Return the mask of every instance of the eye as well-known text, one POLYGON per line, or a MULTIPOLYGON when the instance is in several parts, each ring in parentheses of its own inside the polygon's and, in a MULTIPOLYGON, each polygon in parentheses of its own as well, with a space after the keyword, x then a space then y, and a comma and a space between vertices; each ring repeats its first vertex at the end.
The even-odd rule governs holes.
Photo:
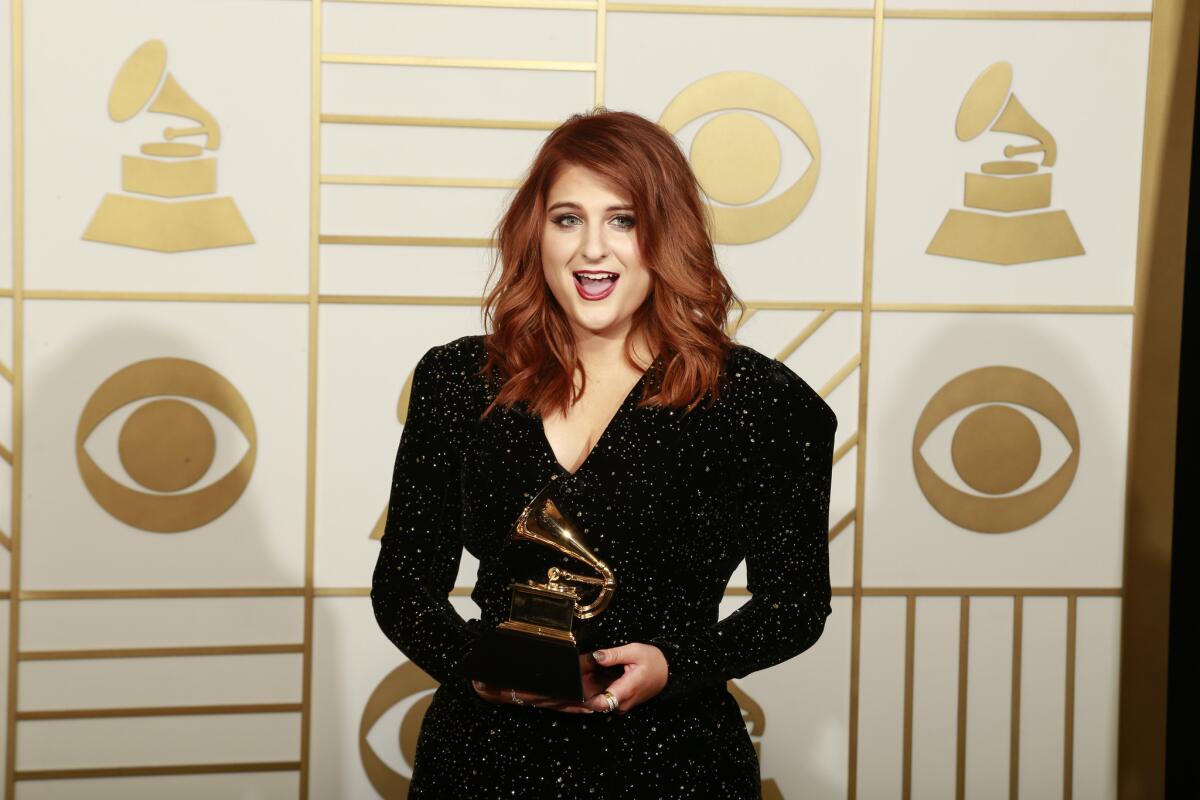
POLYGON ((918 483, 927 500, 948 520, 970 530, 988 533, 1006 533, 1026 527, 1047 515, 1063 498, 1071 485, 1079 463, 1080 443, 1077 423, 1065 398, 1047 381, 1031 372, 1014 367, 992 366, 969 371, 949 381, 930 398, 917 423, 913 441, 913 461, 918 483), (930 460, 941 465, 951 479, 944 478, 931 467, 930 460))
POLYGON ((813 195, 821 165, 821 146, 815 123, 801 100, 786 86, 766 76, 746 71, 714 73, 688 86, 670 102, 658 122, 673 135, 704 115, 709 115, 694 136, 689 153, 690 163, 709 199, 725 205, 710 204, 714 222, 714 241, 724 244, 744 244, 763 240, 781 231, 799 216, 813 195), (797 178, 775 196, 756 205, 746 205, 765 196, 779 180, 782 165, 793 161, 804 166, 797 178), (797 141, 783 146, 775 129, 789 130, 797 141), (759 111, 760 116, 745 111, 759 111))
POLYGON ((140 361, 114 373, 97 388, 83 408, 76 432, 76 456, 82 479, 94 499, 110 514, 133 527, 152 532, 178 532, 193 529, 217 518, 235 503, 248 484, 256 458, 256 432, 251 412, 240 392, 222 375, 197 362, 172 357, 140 361), (234 430, 244 438, 245 449, 239 460, 233 453, 234 430), (101 462, 114 467, 115 476, 100 466, 101 462), (223 474, 218 467, 233 464, 223 474))
POLYGON ((407 792, 421 722, 431 702, 437 683, 411 662, 405 662, 384 677, 367 700, 361 717, 358 737, 360 757, 369 781, 381 797, 402 797, 407 792))

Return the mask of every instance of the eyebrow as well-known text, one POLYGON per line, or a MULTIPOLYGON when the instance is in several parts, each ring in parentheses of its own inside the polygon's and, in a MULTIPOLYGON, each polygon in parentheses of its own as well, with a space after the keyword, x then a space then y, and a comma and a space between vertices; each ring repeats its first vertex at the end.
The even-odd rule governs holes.
MULTIPOLYGON (((548 207, 547 211, 551 211, 560 207, 568 207, 582 210, 582 206, 572 201, 560 201, 548 207)), ((605 211, 634 210, 633 206, 629 205, 617 205, 613 206, 609 206, 605 211)))

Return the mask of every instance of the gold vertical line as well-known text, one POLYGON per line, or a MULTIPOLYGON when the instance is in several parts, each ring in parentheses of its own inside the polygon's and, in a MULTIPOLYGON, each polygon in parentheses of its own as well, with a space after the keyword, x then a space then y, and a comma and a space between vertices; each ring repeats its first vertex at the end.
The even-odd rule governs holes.
POLYGON ((1151 17, 1139 206, 1125 496, 1125 535, 1118 716, 1118 795, 1160 797, 1165 795, 1165 763, 1170 592, 1182 302, 1187 251, 1188 212, 1192 158, 1200 4, 1183 0, 1155 0, 1151 17))
POLYGON ((1011 701, 1009 793, 1010 800, 1018 800, 1019 765, 1020 704, 1022 668, 1023 610, 1023 595, 1014 595, 1013 600, 1012 686, 1011 701))
POLYGON ((12 96, 12 203, 13 213, 12 236, 12 334, 13 338, 12 385, 12 452, 9 614, 9 637, 6 724, 5 797, 15 798, 16 726, 19 635, 20 577, 22 534, 23 410, 24 217, 23 76, 23 0, 11 0, 12 96))
POLYGON ((903 722, 902 800, 910 800, 912 796, 913 696, 915 652, 916 595, 907 595, 906 600, 905 686, 903 722))
POLYGON ((1073 793, 1073 767, 1074 721, 1076 644, 1077 596, 1073 594, 1067 597, 1067 617, 1065 675, 1064 732, 1064 755, 1063 796, 1064 800, 1071 800, 1073 793))
POLYGON ((309 231, 308 345, 306 485, 305 526, 305 563, 303 613, 304 619, 302 667, 301 732, 299 787, 299 800, 307 800, 311 749, 313 632, 314 620, 314 561, 317 369, 319 304, 319 280, 321 96, 322 0, 311 0, 310 105, 310 206, 309 231))
POLYGON ((955 788, 955 800, 965 800, 965 772, 967 717, 968 710, 967 693, 968 687, 970 596, 965 594, 960 599, 959 651, 957 709, 955 788))
POLYGON ((594 81, 594 105, 603 105, 605 96, 606 46, 606 32, 607 0, 597 0, 595 24, 596 28, 595 50, 594 57, 595 66, 594 81))
POLYGON ((867 404, 869 375, 870 329, 872 302, 872 282, 880 94, 882 64, 883 0, 875 0, 872 33, 872 62, 864 242, 863 283, 861 317, 857 456, 856 473, 856 511, 854 537, 848 737, 848 800, 856 800, 857 786, 857 760, 861 637, 862 585, 864 490, 867 444, 867 404))

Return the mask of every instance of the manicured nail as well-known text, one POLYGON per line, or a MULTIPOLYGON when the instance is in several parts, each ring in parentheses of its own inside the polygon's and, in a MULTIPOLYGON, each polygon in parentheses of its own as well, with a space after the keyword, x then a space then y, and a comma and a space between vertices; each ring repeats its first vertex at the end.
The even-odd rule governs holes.
POLYGON ((593 657, 596 661, 601 662, 606 661, 607 655, 603 650, 598 650, 593 652, 593 657))

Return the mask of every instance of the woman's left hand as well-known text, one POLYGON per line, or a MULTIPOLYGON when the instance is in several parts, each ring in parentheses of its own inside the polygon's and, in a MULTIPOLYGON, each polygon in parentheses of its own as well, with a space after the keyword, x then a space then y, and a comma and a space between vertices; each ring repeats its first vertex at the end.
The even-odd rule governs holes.
MULTIPOLYGON (((607 670, 616 668, 621 670, 620 676, 607 686, 607 691, 616 697, 618 704, 617 713, 627 712, 657 695, 666 686, 668 675, 668 664, 661 650, 657 646, 640 643, 631 643, 622 646, 595 651, 592 655, 598 664, 607 670)), ((589 699, 585 704, 596 712, 608 712, 609 704, 603 692, 589 699)))

